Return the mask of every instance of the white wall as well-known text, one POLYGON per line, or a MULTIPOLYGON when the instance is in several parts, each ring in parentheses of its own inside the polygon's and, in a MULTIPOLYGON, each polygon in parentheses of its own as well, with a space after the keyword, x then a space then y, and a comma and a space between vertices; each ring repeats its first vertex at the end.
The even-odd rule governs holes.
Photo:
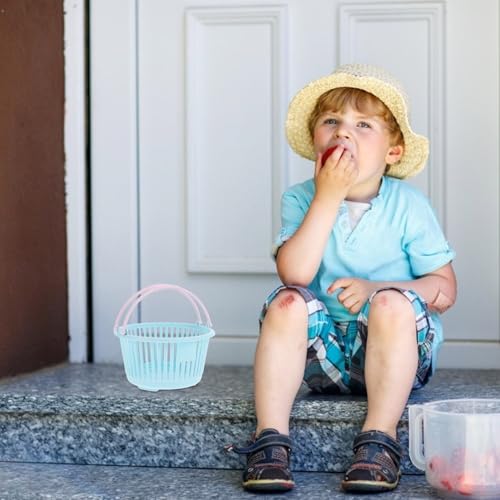
MULTIPOLYGON (((257 335, 257 317, 264 297, 278 282, 268 250, 279 223, 279 198, 286 186, 311 176, 311 165, 288 150, 282 127, 289 99, 307 82, 331 72, 336 65, 347 62, 365 62, 383 65, 403 81, 413 102, 412 119, 415 130, 431 137, 431 158, 427 170, 412 181, 432 199, 448 238, 457 253, 455 265, 459 282, 458 304, 443 317, 446 337, 440 367, 500 367, 498 204, 498 93, 498 2, 494 0, 413 1, 409 2, 290 0, 278 3, 253 0, 239 5, 229 1, 93 0, 91 6, 92 201, 95 361, 120 362, 119 346, 111 331, 114 317, 124 299, 142 286, 156 282, 183 284, 201 297, 211 313, 217 335, 211 342, 209 363, 251 364, 257 335)), ((141 319, 176 320, 191 314, 175 296, 149 300, 141 313, 141 319)))

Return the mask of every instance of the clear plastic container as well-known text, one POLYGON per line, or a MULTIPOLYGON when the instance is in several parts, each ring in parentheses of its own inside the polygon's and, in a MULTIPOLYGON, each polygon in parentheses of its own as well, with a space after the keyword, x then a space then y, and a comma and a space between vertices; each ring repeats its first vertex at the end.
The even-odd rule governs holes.
POLYGON ((500 399, 454 399, 409 406, 409 427, 410 459, 417 468, 425 471, 427 482, 436 489, 441 496, 448 498, 500 499, 500 399))

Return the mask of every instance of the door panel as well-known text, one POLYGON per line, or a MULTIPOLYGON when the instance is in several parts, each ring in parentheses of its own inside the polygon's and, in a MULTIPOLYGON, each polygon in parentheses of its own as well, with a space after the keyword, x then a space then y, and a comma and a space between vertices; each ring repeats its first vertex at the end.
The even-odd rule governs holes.
MULTIPOLYGON (((283 126, 289 99, 305 84, 328 73, 339 63, 366 62, 384 66, 405 83, 412 105, 412 123, 416 131, 431 137, 431 157, 427 169, 410 182, 429 195, 457 257, 454 264, 460 281, 457 305, 443 317, 447 343, 442 356, 443 366, 500 365, 500 339, 498 319, 498 6, 495 0, 468 1, 360 2, 310 1, 248 1, 238 7, 229 1, 91 0, 92 211, 93 239, 94 344, 96 361, 120 361, 118 342, 111 335, 112 320, 122 302, 139 287, 156 282, 178 283, 199 295, 211 313, 217 335, 210 343, 209 363, 251 363, 258 330, 257 317, 266 294, 279 284, 269 250, 279 226, 280 195, 287 186, 312 176, 312 163, 298 157, 287 148, 283 126)), ((140 312, 140 319, 188 320, 194 316, 180 298, 167 295, 148 300, 140 312)))

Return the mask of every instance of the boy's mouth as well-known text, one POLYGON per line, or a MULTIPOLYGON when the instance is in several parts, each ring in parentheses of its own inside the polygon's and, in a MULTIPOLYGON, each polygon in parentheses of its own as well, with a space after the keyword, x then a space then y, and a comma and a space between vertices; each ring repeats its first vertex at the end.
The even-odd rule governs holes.
POLYGON ((339 147, 341 147, 350 152, 352 156, 352 151, 345 144, 341 143, 340 143, 328 148, 323 152, 321 160, 321 166, 325 166, 324 165, 327 160, 335 150, 339 147))

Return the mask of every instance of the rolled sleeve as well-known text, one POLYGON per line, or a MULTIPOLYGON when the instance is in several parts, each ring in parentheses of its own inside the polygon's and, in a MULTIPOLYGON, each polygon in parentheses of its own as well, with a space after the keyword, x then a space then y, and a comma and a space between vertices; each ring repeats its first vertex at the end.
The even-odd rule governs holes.
POLYGON ((286 241, 292 237, 300 226, 305 216, 306 209, 296 194, 290 191, 286 191, 282 196, 281 201, 281 228, 279 233, 276 237, 272 249, 272 254, 275 259, 279 249, 286 241))
POLYGON ((449 263, 454 259, 456 254, 450 247, 443 233, 439 223, 432 208, 426 199, 421 199, 416 208, 412 211, 411 218, 413 219, 409 225, 412 229, 406 236, 404 248, 408 256, 412 271, 415 276, 422 276, 438 269, 449 263))

